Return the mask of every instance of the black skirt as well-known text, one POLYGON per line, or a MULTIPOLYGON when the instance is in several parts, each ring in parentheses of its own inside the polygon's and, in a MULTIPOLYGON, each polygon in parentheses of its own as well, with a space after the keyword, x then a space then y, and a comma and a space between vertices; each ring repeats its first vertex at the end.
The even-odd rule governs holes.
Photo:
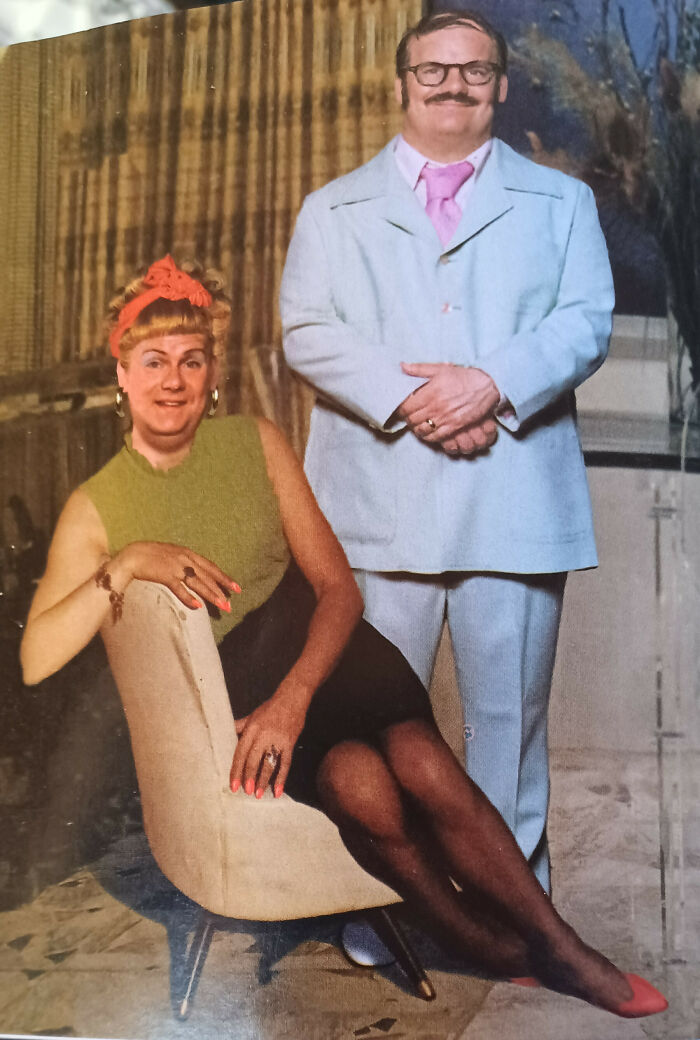
MULTIPOLYGON (((294 799, 318 807, 315 779, 321 761, 328 750, 342 741, 354 739, 372 743, 380 731, 393 724, 415 718, 433 721, 432 709, 426 690, 399 650, 363 618, 359 623, 332 674, 315 693, 295 750, 285 790, 294 799)), ((316 601, 313 589, 293 561, 278 586, 266 602, 246 616, 220 643, 219 650, 234 717, 242 719, 271 696, 301 654, 316 601)))

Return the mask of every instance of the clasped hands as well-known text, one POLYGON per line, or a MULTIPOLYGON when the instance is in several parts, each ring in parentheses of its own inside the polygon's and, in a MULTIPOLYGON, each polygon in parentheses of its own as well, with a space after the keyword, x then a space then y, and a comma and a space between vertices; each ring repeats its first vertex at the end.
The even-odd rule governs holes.
POLYGON ((397 413, 420 440, 438 447, 450 455, 473 455, 490 447, 497 440, 498 430, 494 416, 500 402, 500 393, 492 379, 480 369, 445 363, 402 363, 402 369, 407 374, 429 380, 407 397, 397 409, 397 413))

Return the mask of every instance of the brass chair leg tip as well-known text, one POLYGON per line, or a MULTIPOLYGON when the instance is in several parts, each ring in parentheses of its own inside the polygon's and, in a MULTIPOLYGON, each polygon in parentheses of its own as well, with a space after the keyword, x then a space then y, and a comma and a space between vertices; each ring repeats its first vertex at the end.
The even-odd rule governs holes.
POLYGON ((433 1001, 436 997, 436 992, 430 981, 427 978, 422 980, 418 984, 418 993, 425 1001, 433 1001))

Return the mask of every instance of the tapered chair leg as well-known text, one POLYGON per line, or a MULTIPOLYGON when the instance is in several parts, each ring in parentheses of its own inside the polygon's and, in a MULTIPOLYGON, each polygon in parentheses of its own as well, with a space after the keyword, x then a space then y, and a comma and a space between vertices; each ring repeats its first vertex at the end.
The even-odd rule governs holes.
POLYGON ((214 928, 213 918, 208 912, 203 910, 192 938, 187 958, 186 981, 183 995, 176 1008, 176 1016, 178 1020, 185 1020, 189 1015, 198 983, 208 952, 214 928))
POLYGON ((414 988, 418 996, 427 1001, 435 1000, 436 992, 417 955, 400 925, 390 907, 382 907, 373 912, 371 916, 372 923, 380 937, 395 955, 396 959, 414 988))

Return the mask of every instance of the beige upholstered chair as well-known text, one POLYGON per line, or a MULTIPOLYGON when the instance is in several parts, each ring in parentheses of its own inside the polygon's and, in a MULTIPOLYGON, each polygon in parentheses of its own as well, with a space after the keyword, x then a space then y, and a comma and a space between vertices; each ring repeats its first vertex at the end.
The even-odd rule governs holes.
MULTIPOLYGON (((236 734, 226 687, 206 610, 187 610, 165 586, 134 580, 126 591, 122 620, 106 623, 102 634, 128 723, 142 802, 145 831, 155 859, 168 880, 205 910, 190 948, 190 974, 179 1004, 180 1017, 186 1016, 215 922, 211 915, 267 921, 309 917, 384 906, 400 901, 396 893, 366 873, 347 852, 334 825, 320 812, 284 796, 275 800, 269 791, 259 800, 230 791, 228 780, 236 734)), ((388 914, 383 922, 390 932, 397 958, 421 996, 430 999, 435 992, 388 914)))

